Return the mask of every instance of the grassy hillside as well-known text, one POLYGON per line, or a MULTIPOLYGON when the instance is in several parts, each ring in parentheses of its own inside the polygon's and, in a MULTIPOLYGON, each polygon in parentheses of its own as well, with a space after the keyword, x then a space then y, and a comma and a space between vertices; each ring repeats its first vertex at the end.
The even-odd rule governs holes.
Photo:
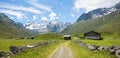
POLYGON ((59 40, 63 39, 63 36, 61 35, 49 33, 47 34, 41 34, 36 36, 35 39, 44 40, 59 40))
POLYGON ((64 34, 83 34, 84 33, 92 30, 104 33, 107 34, 105 33, 110 34, 114 34, 115 36, 120 34, 120 22, 119 24, 120 20, 120 11, 115 11, 117 12, 114 12, 108 15, 101 17, 102 18, 91 19, 84 21, 76 22, 72 25, 64 30, 64 31, 61 32, 64 34))
POLYGON ((31 34, 28 30, 25 30, 25 28, 21 27, 12 20, 7 17, 6 15, 2 14, 0 14, 0 38, 7 38, 7 39, 19 37, 28 35, 32 35, 31 34))

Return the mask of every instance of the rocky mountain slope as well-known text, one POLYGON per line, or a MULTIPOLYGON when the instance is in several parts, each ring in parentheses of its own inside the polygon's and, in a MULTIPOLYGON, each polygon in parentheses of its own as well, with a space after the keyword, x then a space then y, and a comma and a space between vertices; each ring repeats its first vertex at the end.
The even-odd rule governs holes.
POLYGON ((13 38, 17 38, 23 36, 27 36, 31 35, 31 33, 23 27, 19 25, 12 20, 8 18, 5 14, 1 13, 0 14, 0 38, 7 38, 8 39, 13 38))
POLYGON ((109 14, 120 9, 120 3, 116 4, 116 5, 109 8, 102 8, 96 9, 87 13, 83 13, 78 19, 77 22, 84 20, 93 19, 101 17, 109 14))

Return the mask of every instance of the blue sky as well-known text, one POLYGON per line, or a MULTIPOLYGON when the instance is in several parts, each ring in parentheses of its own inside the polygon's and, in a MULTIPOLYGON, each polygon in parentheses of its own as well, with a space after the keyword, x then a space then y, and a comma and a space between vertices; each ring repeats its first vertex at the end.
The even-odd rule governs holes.
POLYGON ((50 21, 68 22, 71 22, 72 23, 76 21, 82 13, 86 13, 94 9, 108 7, 110 7, 114 5, 119 2, 120 2, 120 0, 108 0, 110 1, 104 0, 0 0, 0 13, 4 13, 10 17, 12 19, 17 22, 25 23, 28 22, 35 22, 50 21))

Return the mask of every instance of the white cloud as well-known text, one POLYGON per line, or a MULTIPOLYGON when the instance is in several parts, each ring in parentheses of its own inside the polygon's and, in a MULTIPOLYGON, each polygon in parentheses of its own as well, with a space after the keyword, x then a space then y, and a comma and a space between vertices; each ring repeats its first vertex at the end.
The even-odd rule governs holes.
MULTIPOLYGON (((52 8, 49 6, 39 3, 39 1, 37 0, 30 0, 25 2, 28 3, 31 5, 32 5, 41 10, 46 11, 49 13, 50 13, 47 17, 43 16, 41 19, 41 20, 46 21, 53 21, 58 18, 60 18, 55 14, 57 13, 53 12, 52 8), (50 20, 48 20, 49 17, 50 20)), ((62 2, 59 3, 62 4, 62 2)))
POLYGON ((33 19, 36 20, 37 20, 37 16, 33 15, 33 19))
POLYGON ((36 0, 28 0, 30 1, 25 1, 28 3, 42 10, 47 11, 51 11, 51 7, 41 4, 36 0))
POLYGON ((86 12, 88 12, 95 9, 100 8, 107 8, 113 6, 117 3, 120 2, 120 0, 75 0, 74 5, 75 9, 78 10, 81 8, 85 8, 86 10, 86 12))
POLYGON ((37 14, 41 14, 42 12, 32 7, 29 7, 19 6, 7 3, 0 2, 0 8, 5 8, 13 10, 18 10, 30 12, 37 14))
POLYGON ((48 21, 48 18, 46 17, 42 17, 41 20, 46 21, 48 21))
POLYGON ((73 14, 70 15, 73 17, 75 17, 75 15, 73 14))
POLYGON ((4 13, 15 16, 19 19, 22 19, 27 17, 21 12, 15 11, 10 10, 0 9, 0 13, 4 13))
POLYGON ((51 12, 49 15, 50 19, 53 20, 57 19, 59 17, 55 14, 57 13, 51 12))

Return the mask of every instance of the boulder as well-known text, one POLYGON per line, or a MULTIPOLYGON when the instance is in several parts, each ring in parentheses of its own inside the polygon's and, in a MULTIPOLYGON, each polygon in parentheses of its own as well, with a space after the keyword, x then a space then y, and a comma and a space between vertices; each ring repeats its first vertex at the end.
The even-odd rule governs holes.
POLYGON ((120 58, 120 50, 116 51, 115 55, 119 58, 120 58))
POLYGON ((101 51, 104 49, 104 46, 99 46, 97 49, 101 51))
POLYGON ((110 49, 115 49, 117 47, 115 46, 111 46, 110 49))
POLYGON ((9 47, 11 52, 14 54, 15 54, 19 51, 17 51, 17 47, 13 46, 11 46, 9 47))
POLYGON ((116 50, 115 49, 111 49, 109 50, 110 54, 115 54, 116 50))
POLYGON ((0 57, 4 57, 5 56, 5 52, 1 51, 3 52, 0 52, 0 57))
POLYGON ((18 52, 21 52, 25 50, 25 47, 23 46, 18 46, 17 48, 18 52))
POLYGON ((106 46, 104 46, 103 49, 104 51, 109 52, 110 50, 110 48, 106 46))
POLYGON ((96 50, 99 50, 100 46, 96 46, 96 50))
POLYGON ((35 46, 33 45, 26 45, 27 48, 33 48, 35 46))
POLYGON ((97 50, 95 45, 90 45, 87 47, 91 50, 97 50))

